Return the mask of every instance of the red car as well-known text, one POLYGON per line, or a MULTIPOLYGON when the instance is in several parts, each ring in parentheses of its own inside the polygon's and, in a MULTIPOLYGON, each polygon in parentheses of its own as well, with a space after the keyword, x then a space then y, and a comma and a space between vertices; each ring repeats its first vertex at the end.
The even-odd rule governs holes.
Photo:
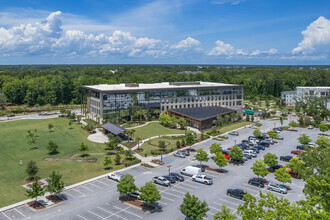
POLYGON ((301 154, 304 152, 300 150, 294 150, 290 152, 292 153, 290 154, 297 154, 295 155, 301 154))
POLYGON ((226 154, 224 154, 225 158, 229 160, 231 158, 226 154))

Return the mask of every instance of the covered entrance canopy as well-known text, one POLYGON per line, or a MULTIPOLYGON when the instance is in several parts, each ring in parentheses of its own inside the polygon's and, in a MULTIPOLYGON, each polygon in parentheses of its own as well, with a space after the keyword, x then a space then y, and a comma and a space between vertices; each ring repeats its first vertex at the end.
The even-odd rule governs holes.
POLYGON ((105 124, 102 125, 103 130, 104 128, 105 134, 111 133, 116 136, 117 136, 125 132, 126 130, 126 129, 118 125, 110 123, 107 123, 105 124))
POLYGON ((232 113, 237 113, 234 110, 218 106, 210 106, 206 107, 200 107, 188 108, 172 109, 168 110, 168 113, 171 117, 174 116, 177 118, 183 117, 188 123, 188 125, 199 129, 202 130, 211 128, 213 125, 213 121, 218 120, 216 119, 219 115, 220 116, 228 115, 232 113))

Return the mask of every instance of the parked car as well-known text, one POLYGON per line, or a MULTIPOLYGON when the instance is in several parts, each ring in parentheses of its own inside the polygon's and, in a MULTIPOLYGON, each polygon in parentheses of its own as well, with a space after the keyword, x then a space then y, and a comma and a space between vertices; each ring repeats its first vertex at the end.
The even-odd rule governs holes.
POLYGON ((252 155, 250 154, 244 153, 243 156, 249 158, 247 159, 252 159, 252 155))
POLYGON ((246 192, 240 189, 228 189, 227 191, 227 195, 233 197, 240 199, 242 199, 243 201, 244 196, 246 193, 246 192))
POLYGON ((265 147, 262 145, 258 145, 254 147, 252 147, 252 148, 260 150, 265 150, 265 147))
POLYGON ((162 176, 157 176, 153 178, 153 182, 160 185, 168 187, 171 184, 169 180, 162 176))
POLYGON ((269 147, 270 145, 270 143, 260 142, 259 145, 261 145, 265 147, 269 147))
POLYGON ((274 143, 274 141, 270 139, 265 140, 261 141, 264 143, 267 143, 273 145, 274 143))
POLYGON ((280 140, 284 140, 283 136, 277 135, 277 138, 275 139, 280 140))
POLYGON ((255 158, 256 156, 257 158, 257 154, 254 150, 250 149, 247 149, 243 151, 243 154, 248 154, 255 158))
POLYGON ((260 178, 251 178, 248 182, 248 184, 256 186, 262 188, 264 188, 264 184, 263 181, 260 180, 260 178))
POLYGON ((253 146, 254 145, 251 141, 247 140, 242 140, 242 144, 247 144, 245 145, 253 146))
POLYGON ((9 114, 8 117, 15 117, 15 115, 13 114, 9 114))
POLYGON ((184 152, 178 151, 173 154, 173 155, 177 157, 184 158, 187 156, 183 153, 184 152))
POLYGON ((127 195, 132 198, 138 200, 140 199, 140 195, 141 193, 137 191, 133 191, 135 192, 129 192, 127 195))
POLYGON ((228 156, 229 152, 228 150, 222 150, 223 155, 224 154, 227 154, 228 156))
POLYGON ((192 166, 188 166, 182 169, 181 170, 181 174, 183 174, 189 176, 197 175, 201 175, 202 171, 201 172, 201 168, 196 167, 192 166))
POLYGON ((253 153, 248 153, 244 151, 243 154, 243 155, 247 155, 252 158, 252 157, 255 158, 257 157, 257 154, 253 153))
POLYGON ((183 182, 184 181, 184 177, 181 175, 177 173, 172 173, 174 172, 170 173, 170 176, 174 177, 177 181, 183 182))
POLYGON ((283 161, 289 162, 293 157, 291 156, 280 156, 280 160, 283 161))
POLYGON ((274 165, 273 165, 268 168, 268 171, 271 172, 275 172, 277 169, 282 168, 282 165, 278 164, 274 165))
POLYGON ((310 125, 306 128, 311 129, 315 128, 313 127, 315 126, 310 125))
POLYGON ((194 167, 200 168, 202 172, 205 172, 205 167, 206 169, 207 165, 203 165, 202 164, 198 165, 191 165, 194 167))
POLYGON ((283 194, 287 194, 287 189, 284 187, 278 184, 271 182, 270 182, 267 187, 268 190, 278 192, 283 194))
POLYGON ((213 179, 205 176, 206 175, 195 175, 193 176, 192 177, 192 181, 197 182, 203 183, 207 185, 209 185, 213 184, 213 179))
POLYGON ((277 127, 272 129, 275 131, 276 130, 280 131, 284 131, 283 130, 281 127, 277 127))
POLYGON ((295 148, 299 150, 306 150, 306 148, 311 148, 311 145, 299 145, 295 148))
POLYGON ((261 141, 256 137, 254 136, 250 136, 249 135, 248 140, 254 144, 252 145, 255 145, 261 141))
POLYGON ((226 154, 224 154, 225 158, 228 160, 231 158, 226 154))
POLYGON ((187 150, 178 150, 181 152, 184 154, 186 155, 184 156, 190 156, 190 152, 187 150))
POLYGON ((293 150, 292 149, 291 154, 299 155, 297 154, 301 154, 304 152, 300 150, 293 150))
POLYGON ((176 178, 174 176, 168 175, 163 176, 172 183, 175 183, 176 182, 176 178))
POLYGON ((239 133, 236 131, 231 131, 233 132, 229 132, 229 134, 235 136, 239 136, 239 133))
POLYGON ((243 159, 239 160, 231 159, 233 158, 229 159, 234 163, 239 164, 244 164, 245 162, 245 160, 243 159))
POLYGON ((252 125, 248 125, 248 128, 256 129, 257 127, 255 125, 251 124, 252 125))
POLYGON ((247 145, 243 144, 237 144, 238 147, 243 150, 247 148, 247 145))
POLYGON ((113 172, 108 174, 108 178, 114 180, 118 182, 121 181, 122 178, 124 174, 119 172, 113 172))
POLYGON ((269 137, 268 133, 262 133, 263 141, 265 139, 269 139, 269 137))
POLYGON ((256 147, 253 147, 245 149, 247 150, 251 150, 255 153, 259 154, 260 153, 259 149, 255 148, 256 147))
POLYGON ((49 113, 45 112, 41 112, 37 114, 40 116, 47 115, 49 113))

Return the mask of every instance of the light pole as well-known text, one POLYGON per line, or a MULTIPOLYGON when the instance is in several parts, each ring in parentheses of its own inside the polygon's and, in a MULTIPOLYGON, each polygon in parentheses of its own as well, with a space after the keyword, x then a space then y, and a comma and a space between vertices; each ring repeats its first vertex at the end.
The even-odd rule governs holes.
POLYGON ((169 170, 169 176, 170 174, 170 169, 172 165, 169 165, 167 166, 169 170))
POLYGON ((163 156, 163 148, 161 151, 161 157, 160 164, 164 163, 162 162, 163 156))
POLYGON ((235 146, 237 141, 238 140, 234 140, 235 146))

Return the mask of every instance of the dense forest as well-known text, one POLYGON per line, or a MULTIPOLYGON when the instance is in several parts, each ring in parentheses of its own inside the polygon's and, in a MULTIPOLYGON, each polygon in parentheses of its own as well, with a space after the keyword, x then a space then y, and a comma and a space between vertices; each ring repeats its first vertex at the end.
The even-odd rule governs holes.
POLYGON ((167 82, 178 81, 205 81, 240 84, 243 84, 245 98, 254 98, 257 96, 264 99, 274 97, 279 97, 281 91, 292 90, 297 86, 330 86, 330 66, 316 66, 312 67, 306 66, 222 66, 176 65, 38 65, 34 66, 30 65, 25 66, 21 65, 15 66, 0 66, 0 93, 5 95, 7 102, 17 105, 25 104, 29 106, 51 104, 51 105, 66 104, 72 103, 77 104, 80 102, 80 90, 79 86, 83 85, 100 84, 112 84, 132 82, 141 83, 167 82))

